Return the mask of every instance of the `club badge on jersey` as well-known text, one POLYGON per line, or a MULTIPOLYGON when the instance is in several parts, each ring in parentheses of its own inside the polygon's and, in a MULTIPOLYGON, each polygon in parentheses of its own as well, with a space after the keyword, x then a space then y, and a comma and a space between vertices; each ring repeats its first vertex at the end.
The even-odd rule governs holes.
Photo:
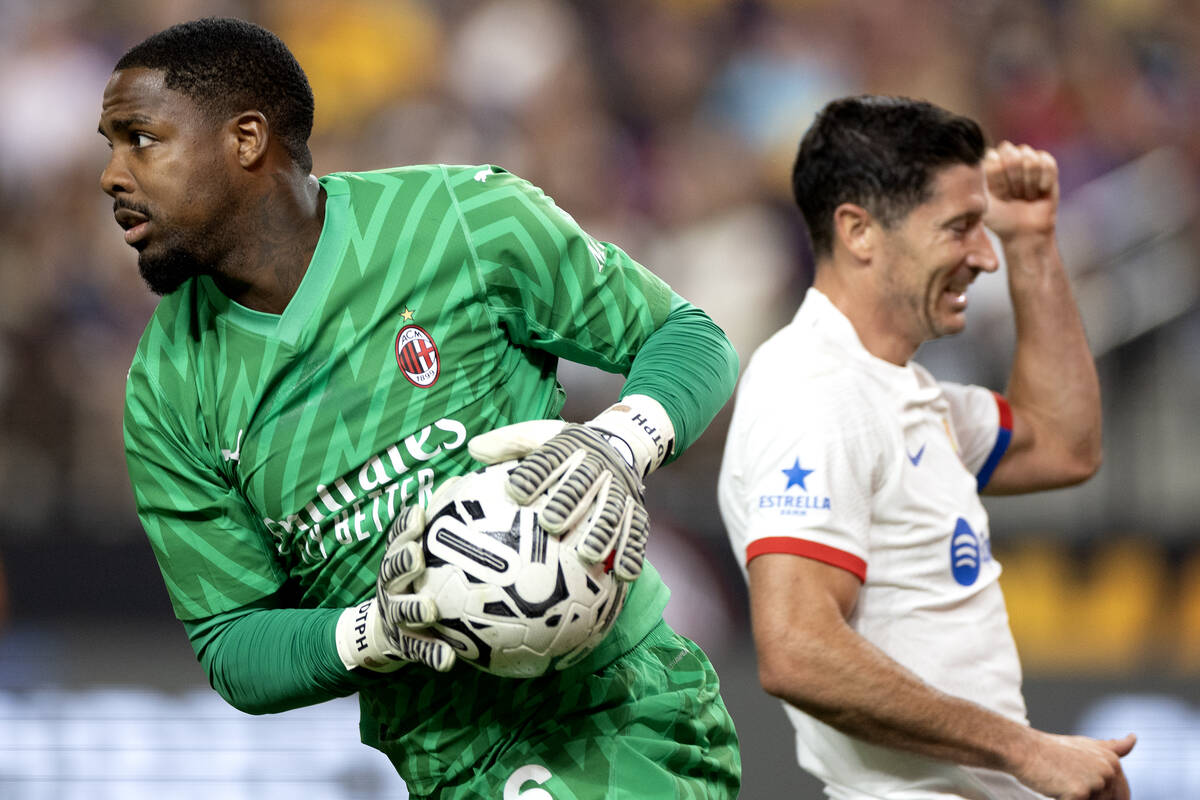
POLYGON ((440 359, 437 347, 432 337, 420 326, 413 324, 404 326, 398 333, 395 344, 395 352, 398 365, 409 382, 420 388, 430 388, 437 380, 440 373, 440 359))

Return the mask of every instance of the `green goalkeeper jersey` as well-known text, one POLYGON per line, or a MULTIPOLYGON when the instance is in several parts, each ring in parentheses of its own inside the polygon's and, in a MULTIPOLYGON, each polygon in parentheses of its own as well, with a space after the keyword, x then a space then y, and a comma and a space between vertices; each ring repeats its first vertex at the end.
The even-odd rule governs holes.
POLYGON ((347 607, 372 592, 388 524, 407 506, 424 498, 446 477, 477 467, 465 449, 469 437, 507 423, 558 415, 564 397, 555 377, 556 355, 613 371, 627 371, 634 354, 669 312, 670 288, 615 247, 592 239, 532 185, 496 168, 431 166, 328 176, 320 180, 327 193, 324 229, 302 284, 282 315, 254 312, 227 299, 207 277, 193 281, 160 303, 137 350, 127 386, 126 442, 137 507, 159 561, 177 617, 190 620, 233 609, 287 587, 298 607, 347 607))
MULTIPOLYGON (((138 511, 159 563, 177 617, 195 621, 264 601, 290 608, 344 608, 371 597, 389 523, 409 504, 425 501, 442 479, 477 467, 465 447, 470 437, 504 424, 557 416, 565 399, 555 376, 558 357, 625 374, 647 341, 683 302, 669 287, 615 246, 591 238, 536 187, 495 167, 450 167, 437 165, 325 176, 325 223, 310 266, 283 314, 258 313, 232 302, 206 277, 191 281, 161 301, 143 336, 129 373, 125 427, 127 455, 138 511)), ((430 785, 485 753, 509 732, 480 725, 479 708, 529 700, 465 664, 445 677, 416 666, 362 689, 363 739, 387 751, 413 787, 430 785)), ((661 400, 670 412, 699 397, 704 412, 676 415, 677 453, 698 436, 732 389, 733 373, 714 379, 696 370, 673 341, 658 357, 672 364, 661 400)), ((648 563, 602 649, 607 659, 629 650, 658 623, 669 592, 648 563)))

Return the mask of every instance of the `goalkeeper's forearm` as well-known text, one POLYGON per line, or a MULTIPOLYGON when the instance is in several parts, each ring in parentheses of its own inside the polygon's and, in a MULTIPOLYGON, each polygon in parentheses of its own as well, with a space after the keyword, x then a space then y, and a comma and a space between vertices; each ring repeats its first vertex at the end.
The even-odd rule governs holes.
POLYGON ((313 704, 348 695, 378 678, 364 670, 348 671, 340 660, 335 643, 334 631, 342 609, 284 609, 252 605, 202 620, 184 622, 185 629, 213 687, 226 701, 243 712, 254 714, 273 713, 313 704))
POLYGON ((675 294, 667 320, 644 343, 633 362, 621 396, 640 394, 654 398, 663 406, 672 421, 676 439, 671 461, 698 438, 731 396, 738 375, 738 357, 726 335, 704 312, 675 294))

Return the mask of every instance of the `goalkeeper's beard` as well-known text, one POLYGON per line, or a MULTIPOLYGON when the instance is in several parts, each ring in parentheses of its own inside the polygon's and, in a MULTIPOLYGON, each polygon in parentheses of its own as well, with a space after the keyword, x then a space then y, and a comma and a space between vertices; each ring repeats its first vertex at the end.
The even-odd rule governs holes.
POLYGON ((138 262, 139 273, 151 291, 157 295, 164 296, 173 292, 190 279, 210 272, 210 268, 197 254, 181 242, 167 242, 155 252, 146 249, 139 253, 138 262))

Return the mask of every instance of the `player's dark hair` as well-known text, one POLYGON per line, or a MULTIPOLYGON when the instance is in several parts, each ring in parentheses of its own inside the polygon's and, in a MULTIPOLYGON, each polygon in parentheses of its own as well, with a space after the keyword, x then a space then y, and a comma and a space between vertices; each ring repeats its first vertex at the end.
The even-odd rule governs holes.
POLYGON ((833 100, 821 110, 801 141, 792 176, 793 193, 807 225, 815 257, 831 255, 834 235, 834 212, 840 204, 849 202, 863 207, 888 228, 900 221, 914 208, 929 199, 935 171, 956 164, 976 165, 981 161, 985 151, 985 138, 977 122, 924 101, 898 97, 864 95, 833 100))
POLYGON ((116 64, 114 71, 129 68, 145 68, 164 71, 166 87, 186 94, 211 116, 228 117, 245 110, 256 110, 261 112, 293 161, 304 170, 312 170, 312 159, 308 144, 313 124, 314 98, 306 75, 286 45, 273 33, 255 24, 233 18, 206 18, 178 24, 154 34, 126 52, 116 64))

